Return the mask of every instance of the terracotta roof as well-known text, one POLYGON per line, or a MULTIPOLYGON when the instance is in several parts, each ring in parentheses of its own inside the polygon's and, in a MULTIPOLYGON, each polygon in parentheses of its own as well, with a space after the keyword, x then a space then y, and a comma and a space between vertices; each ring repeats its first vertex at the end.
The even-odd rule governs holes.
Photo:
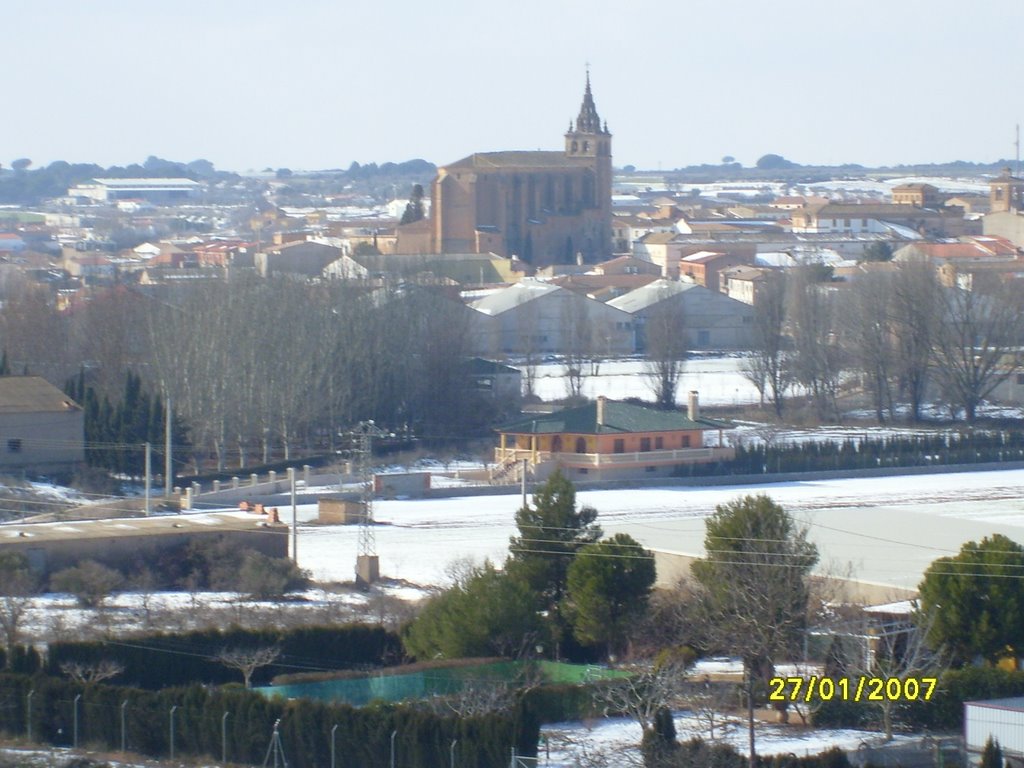
POLYGON ((593 164, 593 159, 584 157, 570 157, 559 151, 499 151, 501 152, 475 153, 443 167, 443 170, 470 168, 478 170, 518 168, 536 168, 540 169, 559 168, 588 167, 593 164))
POLYGON ((550 414, 541 414, 498 428, 498 432, 518 434, 603 434, 692 430, 708 430, 733 428, 729 424, 715 420, 700 418, 691 421, 685 413, 677 411, 664 411, 620 401, 605 400, 603 423, 599 425, 597 420, 598 403, 596 402, 550 414))

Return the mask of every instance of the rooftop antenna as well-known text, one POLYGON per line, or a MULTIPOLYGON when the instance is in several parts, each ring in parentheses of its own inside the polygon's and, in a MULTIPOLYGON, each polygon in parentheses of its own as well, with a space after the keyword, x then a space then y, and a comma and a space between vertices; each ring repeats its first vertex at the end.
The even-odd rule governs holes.
POLYGON ((1015 174, 1019 179, 1021 172, 1020 143, 1020 126, 1019 122, 1016 126, 1016 137, 1015 141, 1016 157, 1015 174))

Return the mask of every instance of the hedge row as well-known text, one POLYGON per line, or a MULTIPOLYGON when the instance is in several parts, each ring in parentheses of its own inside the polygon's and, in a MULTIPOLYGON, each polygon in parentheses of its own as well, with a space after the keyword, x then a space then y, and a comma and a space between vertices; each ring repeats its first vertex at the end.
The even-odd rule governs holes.
POLYGON ((540 726, 519 706, 510 714, 492 714, 468 718, 444 717, 420 708, 392 706, 351 707, 314 702, 271 700, 239 688, 213 689, 197 686, 150 691, 101 685, 81 686, 54 677, 0 674, 0 701, 5 713, 1 726, 10 736, 30 733, 34 742, 102 750, 119 750, 123 737, 126 750, 157 758, 169 756, 219 759, 224 751, 229 762, 259 764, 265 759, 277 721, 286 761, 294 768, 320 768, 330 764, 332 733, 338 764, 351 768, 372 768, 389 763, 393 732, 396 761, 409 768, 448 768, 453 741, 458 765, 480 768, 501 768, 507 764, 511 748, 526 756, 535 755, 540 726))
MULTIPOLYGON (((748 758, 726 743, 709 743, 697 738, 680 743, 672 742, 657 746, 658 736, 650 734, 644 738, 643 752, 645 768, 748 768, 748 758)), ((793 754, 769 756, 757 756, 756 761, 757 768, 850 768, 851 764, 845 753, 838 748, 832 748, 819 754, 800 757, 793 754)))
POLYGON ((973 464, 991 462, 1024 461, 1024 432, 1016 431, 978 432, 887 437, 883 438, 834 440, 766 445, 737 446, 734 459, 713 464, 692 464, 680 470, 685 475, 775 474, 782 473, 896 467, 973 464))
POLYGON ((242 681, 240 673, 216 661, 214 657, 223 650, 274 647, 281 649, 276 663, 256 671, 253 680, 254 685, 266 684, 276 675, 326 670, 367 669, 395 663, 402 658, 401 642, 397 635, 379 626, 351 624, 327 627, 301 627, 285 630, 253 630, 237 628, 198 631, 181 634, 156 634, 122 640, 83 642, 58 642, 50 645, 46 673, 56 676, 61 674, 61 666, 69 662, 92 664, 105 660, 117 661, 125 670, 109 682, 151 689, 200 683, 219 684, 242 681))

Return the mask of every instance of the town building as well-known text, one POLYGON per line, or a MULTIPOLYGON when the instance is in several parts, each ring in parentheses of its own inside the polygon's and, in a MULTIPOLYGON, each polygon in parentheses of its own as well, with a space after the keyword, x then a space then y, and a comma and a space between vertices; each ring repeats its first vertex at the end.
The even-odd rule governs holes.
POLYGON ((647 326, 658 313, 665 312, 670 320, 678 325, 678 333, 685 335, 686 349, 697 350, 748 349, 752 341, 754 311, 750 305, 696 284, 660 279, 609 301, 608 305, 624 312, 630 316, 635 333, 635 347, 637 352, 648 352, 647 326))
POLYGON ((938 188, 926 183, 908 183, 892 187, 891 194, 893 203, 911 205, 923 208, 930 208, 941 205, 938 188))
POLYGON ((551 354, 569 354, 606 357, 634 353, 633 321, 628 313, 558 285, 527 278, 514 285, 476 300, 469 305, 476 312, 470 330, 474 353, 487 358, 510 354, 534 357, 551 354))
POLYGON ((1024 247, 1024 180, 1012 176, 1008 167, 1001 175, 990 182, 990 211, 983 219, 983 234, 1002 237, 1012 242, 1018 247, 1024 247))
POLYGON ((151 203, 177 203, 198 197, 205 186, 201 183, 185 178, 96 178, 68 189, 68 197, 98 203, 112 203, 121 200, 144 200, 151 203))

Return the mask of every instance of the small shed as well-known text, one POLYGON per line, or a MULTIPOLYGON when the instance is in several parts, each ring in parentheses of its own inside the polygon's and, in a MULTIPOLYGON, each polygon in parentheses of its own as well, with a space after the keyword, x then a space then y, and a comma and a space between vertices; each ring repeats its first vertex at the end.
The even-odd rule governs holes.
POLYGON ((360 524, 365 521, 366 517, 364 504, 360 500, 329 498, 319 498, 318 503, 318 520, 319 524, 338 525, 360 524))
POLYGON ((374 492, 377 497, 392 499, 402 496, 423 496, 431 487, 431 477, 429 472, 403 472, 399 473, 374 474, 374 492))
POLYGON ((999 744, 1008 763, 1017 766, 1024 764, 1024 697, 1018 697, 967 702, 964 703, 965 742, 969 763, 977 764, 985 744, 990 737, 999 744))

